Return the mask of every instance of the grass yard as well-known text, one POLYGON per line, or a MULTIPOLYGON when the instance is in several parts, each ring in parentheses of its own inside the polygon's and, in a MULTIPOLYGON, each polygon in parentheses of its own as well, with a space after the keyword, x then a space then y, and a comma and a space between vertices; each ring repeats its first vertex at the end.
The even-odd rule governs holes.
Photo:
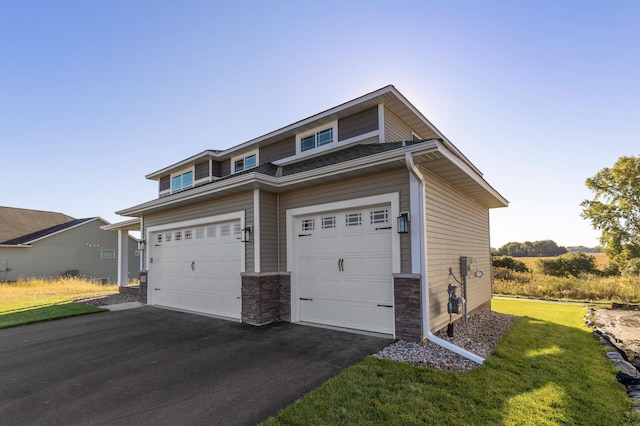
POLYGON ((21 281, 14 283, 0 283, 0 329, 37 322, 104 311, 102 309, 88 305, 71 302, 74 298, 93 295, 114 293, 118 291, 117 285, 103 285, 75 278, 62 278, 53 280, 39 280, 35 279, 21 281))
POLYGON ((587 309, 581 306, 531 301, 493 300, 494 311, 521 316, 483 365, 467 373, 446 372, 416 367, 403 363, 369 357, 311 392, 267 421, 266 425, 341 424, 418 424, 495 425, 613 425, 634 424, 630 415, 631 403, 621 385, 616 382, 614 366, 604 355, 602 346, 582 321, 587 309))

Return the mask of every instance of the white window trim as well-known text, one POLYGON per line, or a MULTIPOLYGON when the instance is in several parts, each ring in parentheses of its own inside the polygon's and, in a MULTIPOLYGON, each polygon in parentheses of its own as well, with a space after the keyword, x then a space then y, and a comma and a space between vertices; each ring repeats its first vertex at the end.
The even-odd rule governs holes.
MULTIPOLYGON (((390 222, 393 228, 391 233, 392 265, 392 273, 401 273, 401 265, 400 238, 393 219, 400 214, 399 203, 400 196, 398 192, 394 192, 379 195, 323 204, 301 207, 287 210, 286 213, 287 246, 287 267, 291 274, 291 322, 300 322, 299 301, 299 291, 298 270, 294 265, 296 249, 296 237, 298 233, 295 227, 297 217, 313 214, 321 214, 325 212, 336 211, 360 208, 365 208, 369 206, 389 205, 389 212, 390 222)), ((391 275, 388 279, 392 280, 391 275)))
POLYGON ((313 152, 314 153, 319 152, 325 149, 330 149, 335 147, 338 140, 338 122, 339 121, 335 120, 331 122, 300 133, 296 134, 296 155, 299 155, 303 153, 313 152), (319 132, 329 129, 332 129, 333 140, 331 143, 303 151, 302 152, 301 142, 303 138, 316 134, 319 132))
POLYGON ((246 170, 250 170, 259 166, 259 149, 254 149, 256 150, 249 151, 237 156, 232 157, 231 160, 231 166, 232 174, 238 173, 246 170), (249 168, 250 169, 245 168, 242 170, 236 171, 235 168, 235 162, 238 160, 243 159, 247 160, 245 159, 253 155, 257 156, 256 157, 256 166, 249 168))
POLYGON ((195 186, 195 166, 191 166, 191 167, 184 169, 183 169, 178 172, 172 173, 170 176, 170 185, 169 192, 172 194, 176 193, 181 192, 187 189, 192 188, 195 186), (173 183, 173 178, 184 174, 188 173, 192 171, 192 183, 190 187, 184 187, 179 190, 175 191, 174 190, 172 185, 173 183))
MULTIPOLYGON (((342 140, 337 144, 332 143, 313 149, 302 151, 292 156, 273 161, 273 165, 279 166, 287 164, 291 162, 305 159, 331 150, 342 149, 351 145, 357 144, 364 140, 374 138, 378 138, 380 133, 378 129, 365 134, 359 135, 348 139, 342 140)), ((298 149, 300 142, 297 142, 298 149)))
POLYGON ((104 249, 106 250, 101 250, 101 259, 116 259, 116 250, 114 249, 104 249), (112 254, 114 255, 105 256, 106 253, 112 254))

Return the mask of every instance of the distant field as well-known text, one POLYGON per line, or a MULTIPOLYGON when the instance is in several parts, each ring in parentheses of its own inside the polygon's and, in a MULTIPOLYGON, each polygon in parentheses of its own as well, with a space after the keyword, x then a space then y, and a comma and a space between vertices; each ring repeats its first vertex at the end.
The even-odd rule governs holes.
MULTIPOLYGON (((524 263, 531 271, 535 270, 535 264, 537 260, 542 259, 551 259, 554 257, 515 257, 513 258, 524 263)), ((586 253, 589 255, 594 256, 596 260, 596 267, 599 269, 603 269, 609 262, 608 257, 603 253, 586 253)))

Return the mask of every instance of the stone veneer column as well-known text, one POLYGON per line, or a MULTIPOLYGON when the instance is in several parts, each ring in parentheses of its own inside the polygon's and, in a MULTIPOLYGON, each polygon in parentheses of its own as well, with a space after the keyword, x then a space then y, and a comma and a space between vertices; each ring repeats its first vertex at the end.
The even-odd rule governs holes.
POLYGON ((242 322, 253 325, 265 325, 273 322, 286 321, 290 321, 290 277, 288 273, 270 272, 272 273, 242 273, 242 287, 241 291, 242 299, 242 310, 241 314, 242 322))
POLYGON ((418 274, 394 274, 394 299, 395 321, 395 330, 396 338, 409 341, 421 341, 423 337, 422 332, 421 286, 421 276, 418 274))

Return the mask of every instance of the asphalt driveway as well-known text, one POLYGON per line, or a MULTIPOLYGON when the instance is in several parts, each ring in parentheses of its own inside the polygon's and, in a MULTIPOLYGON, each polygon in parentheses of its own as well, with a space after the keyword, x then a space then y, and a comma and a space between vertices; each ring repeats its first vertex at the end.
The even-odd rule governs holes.
POLYGON ((146 306, 136 309, 90 315, 0 330, 0 423, 21 425, 160 424, 182 425, 203 424, 255 424, 267 418, 349 366, 389 344, 390 340, 287 323, 258 327, 146 306))

